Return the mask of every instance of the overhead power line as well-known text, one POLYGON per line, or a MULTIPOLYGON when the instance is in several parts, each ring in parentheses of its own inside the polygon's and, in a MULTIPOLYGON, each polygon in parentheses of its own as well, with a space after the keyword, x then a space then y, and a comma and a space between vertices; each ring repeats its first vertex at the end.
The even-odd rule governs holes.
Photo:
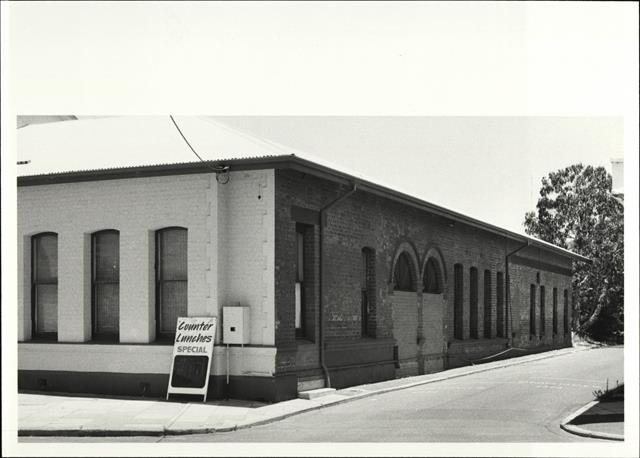
POLYGON ((212 166, 209 162, 204 160, 195 150, 189 142, 177 124, 175 120, 171 114, 170 118, 183 139, 197 158, 211 170, 216 173, 216 180, 222 182, 224 185, 228 180, 228 175, 227 175, 229 168, 228 166, 212 166), (222 173, 226 175, 226 180, 222 181, 219 180, 219 174, 222 173))

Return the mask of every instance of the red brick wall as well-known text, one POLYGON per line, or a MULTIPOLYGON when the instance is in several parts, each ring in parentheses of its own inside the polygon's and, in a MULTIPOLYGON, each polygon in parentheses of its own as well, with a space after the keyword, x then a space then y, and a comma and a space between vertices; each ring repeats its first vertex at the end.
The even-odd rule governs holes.
MULTIPOLYGON (((362 247, 375 248, 375 308, 372 312, 376 339, 393 337, 391 281, 393 261, 401 244, 411 246, 420 264, 419 287, 426 253, 435 248, 441 253, 445 269, 443 295, 445 314, 442 325, 445 340, 453 342, 453 267, 456 262, 463 265, 464 284, 463 293, 463 338, 469 340, 469 273, 471 266, 478 269, 478 339, 473 340, 480 351, 485 346, 492 351, 497 347, 506 346, 506 339, 496 339, 497 310, 496 305, 496 272, 505 272, 505 255, 522 244, 389 199, 358 191, 328 211, 324 240, 325 265, 324 282, 325 339, 329 341, 361 339, 360 307, 361 303, 362 247), (491 271, 491 339, 484 338, 484 270, 491 271)), ((295 223, 291 216, 291 205, 317 210, 347 192, 350 188, 292 170, 277 170, 275 203, 276 221, 275 249, 276 253, 275 285, 276 309, 276 345, 295 351, 293 291, 295 250, 295 223)), ((511 268, 513 322, 516 344, 527 347, 543 345, 555 346, 566 345, 569 341, 561 337, 552 338, 552 289, 558 287, 559 330, 562 335, 562 290, 570 285, 570 276, 513 264, 511 268), (528 290, 532 277, 534 282, 538 270, 546 287, 548 328, 543 341, 528 338, 528 290)), ((532 263, 545 263, 570 269, 570 261, 561 256, 529 248, 517 253, 532 263)), ((293 370, 294 359, 279 351, 277 371, 293 370)), ((510 312, 506 316, 507 322, 512 319, 510 312)))

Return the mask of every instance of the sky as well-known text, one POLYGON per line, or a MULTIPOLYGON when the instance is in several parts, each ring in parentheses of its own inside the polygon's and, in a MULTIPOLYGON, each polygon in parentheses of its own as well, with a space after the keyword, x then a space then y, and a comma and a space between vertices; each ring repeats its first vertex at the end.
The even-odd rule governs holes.
MULTIPOLYGON (((626 340, 625 362, 629 405, 638 406, 638 144, 638 2, 34 2, 0 2, 2 134, 2 265, 15 265, 16 259, 16 221, 16 188, 5 184, 16 181, 19 130, 15 129, 16 115, 162 116, 166 124, 170 113, 188 128, 191 116, 240 116, 245 119, 224 119, 229 125, 311 153, 382 180, 438 204, 517 230, 526 210, 533 208, 538 179, 549 171, 577 161, 606 165, 610 157, 625 157, 625 226, 626 340), (349 119, 300 119, 307 116, 355 116, 349 119), (428 117, 408 121, 397 116, 428 117), (366 116, 382 116, 386 119, 357 119, 366 116)), ((2 268, 2 369, 9 374, 16 369, 16 271, 2 268)), ((626 440, 624 444, 594 444, 577 448, 572 444, 535 444, 536 454, 636 456, 638 445, 626 440)), ((447 447, 437 443, 427 449, 434 454, 466 452, 490 456, 531 452, 531 445, 493 444, 447 447)), ((361 453, 364 448, 337 448, 335 444, 297 444, 289 453, 361 453)), ((373 452, 423 455, 426 448, 421 444, 379 444, 373 452)), ((17 420, 3 409, 3 453, 9 443, 17 456, 27 454, 8 433, 17 420)), ((15 377, 3 379, 2 406, 15 405, 15 377)), ((57 445, 60 455, 106 453, 106 449, 57 445)), ((195 451, 228 455, 240 451, 236 443, 195 451)), ((624 419, 629 432, 637 439, 638 409, 624 419)), ((108 450, 121 455, 150 452, 149 447, 136 449, 124 446, 108 450)), ((155 452, 168 455, 185 453, 184 443, 155 452)), ((283 453, 263 448, 259 452, 283 453)))
MULTIPOLYGON (((198 117, 176 116, 176 121, 186 137, 202 158, 213 159, 296 153, 326 162, 356 175, 512 231, 523 232, 524 213, 535 209, 542 176, 575 163, 603 166, 611 172, 611 158, 623 158, 623 119, 619 117, 366 117, 352 116, 328 117, 299 116, 291 117, 198 117)), ((197 160, 181 137, 168 117, 103 117, 79 116, 79 120, 25 126, 18 130, 18 160, 32 162, 19 168, 19 174, 27 174, 181 162, 197 160)))
POLYGON ((525 212, 534 210, 539 194, 541 178, 550 172, 579 162, 611 169, 610 158, 623 157, 623 122, 622 118, 512 117, 406 117, 215 117, 221 122, 313 154, 356 171, 428 201, 517 232, 522 232, 525 212))

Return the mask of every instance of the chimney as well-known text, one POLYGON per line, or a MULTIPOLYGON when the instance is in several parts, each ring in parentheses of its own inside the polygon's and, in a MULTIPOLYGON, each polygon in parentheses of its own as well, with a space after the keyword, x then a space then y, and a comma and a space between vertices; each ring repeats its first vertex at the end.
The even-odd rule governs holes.
POLYGON ((611 163, 612 187, 612 194, 624 194, 624 162, 623 158, 617 158, 615 159, 611 159, 611 163))

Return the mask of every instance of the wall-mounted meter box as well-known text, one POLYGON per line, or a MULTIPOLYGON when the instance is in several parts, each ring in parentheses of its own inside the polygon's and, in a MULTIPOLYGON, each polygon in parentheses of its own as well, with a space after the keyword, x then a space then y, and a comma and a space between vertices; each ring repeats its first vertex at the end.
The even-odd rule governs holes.
POLYGON ((250 344, 250 308, 247 306, 223 306, 223 329, 222 338, 224 344, 250 344))

